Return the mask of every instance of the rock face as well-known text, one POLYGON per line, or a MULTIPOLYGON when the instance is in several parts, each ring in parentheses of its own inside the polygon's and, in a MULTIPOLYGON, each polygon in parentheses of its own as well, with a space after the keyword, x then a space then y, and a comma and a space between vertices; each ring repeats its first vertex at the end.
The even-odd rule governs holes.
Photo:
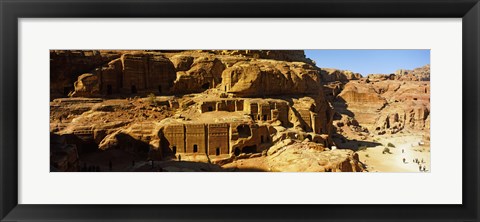
POLYGON ((351 80, 357 80, 363 77, 359 73, 355 73, 351 71, 347 70, 341 70, 329 68, 322 68, 321 71, 321 75, 323 82, 327 83, 328 82, 337 82, 335 81, 343 82, 347 82, 351 80))
POLYGON ((305 57, 305 54, 303 50, 212 50, 213 53, 223 55, 240 56, 258 59, 265 59, 281 61, 294 62, 301 62, 313 65, 315 65, 314 61, 305 57))
MULTIPOLYGON (((379 134, 389 133, 394 134, 404 129, 415 130, 429 130, 430 98, 430 83, 427 81, 418 81, 425 77, 413 78, 413 81, 410 74, 408 78, 401 77, 394 75, 377 75, 370 75, 364 79, 350 81, 344 85, 342 91, 338 95, 334 101, 335 110, 340 114, 348 116, 355 119, 361 126, 365 127, 371 132, 375 132, 379 134)), ((422 70, 421 75, 426 76, 430 72, 425 70, 427 66, 414 70, 422 70)))
POLYGON ((286 146, 270 156, 268 156, 267 161, 273 171, 290 172, 360 172, 364 171, 364 166, 359 161, 358 154, 357 154, 350 150, 340 150, 324 151, 324 147, 316 143, 306 142, 296 143, 286 146))
POLYGON ((215 159, 224 155, 231 156, 238 156, 242 154, 256 153, 268 150, 272 145, 289 138, 294 139, 308 138, 313 141, 320 142, 326 146, 330 143, 328 136, 331 131, 331 124, 333 111, 324 100, 317 98, 317 100, 311 97, 302 97, 291 102, 280 99, 234 98, 224 99, 220 98, 208 100, 194 98, 191 104, 183 112, 182 118, 174 116, 163 120, 160 124, 159 136, 164 153, 180 156, 184 158, 194 155, 206 155, 211 159, 215 159), (200 113, 195 112, 197 109, 200 113))
MULTIPOLYGON (((172 62, 161 54, 153 52, 116 52, 111 54, 94 51, 90 57, 85 56, 77 58, 82 65, 76 65, 77 61, 68 59, 70 53, 60 54, 54 54, 57 56, 52 56, 52 64, 64 63, 62 67, 77 67, 66 73, 75 73, 70 75, 70 79, 63 80, 71 82, 73 78, 76 78, 74 90, 69 91, 70 95, 76 97, 97 97, 100 95, 109 95, 122 93, 127 94, 148 93, 152 92, 159 93, 169 93, 176 78, 176 74, 174 66, 172 62), (80 74, 85 71, 89 71, 89 73, 80 74)), ((62 72, 62 68, 57 68, 52 72, 53 78, 62 79, 62 76, 56 72, 62 72)), ((82 55, 87 55, 84 51, 82 55)), ((71 83, 64 83, 68 85, 71 83)))
POLYGON ((343 90, 338 96, 334 104, 337 112, 353 117, 358 120, 360 124, 365 126, 369 128, 371 124, 374 124, 379 112, 386 106, 387 102, 385 98, 384 98, 378 93, 375 90, 371 85, 352 82, 348 82, 343 90))
POLYGON ((258 60, 260 61, 241 62, 237 63, 231 67, 227 68, 222 74, 222 84, 223 88, 226 92, 233 93, 240 96, 252 97, 257 96, 286 95, 284 94, 307 94, 318 93, 322 88, 319 71, 311 65, 304 63, 291 62, 291 63, 266 60, 266 61, 258 60))
MULTIPOLYGON (((52 77, 59 86, 53 86, 52 99, 58 97, 60 91, 64 90, 64 96, 68 95, 84 97, 96 97, 99 93, 104 96, 119 95, 127 96, 145 93, 174 94, 199 93, 211 88, 221 88, 225 91, 244 96, 279 95, 283 94, 316 93, 321 86, 320 72, 312 60, 306 58, 302 50, 213 50, 209 51, 77 51, 51 51, 51 57, 52 77), (77 79, 83 74, 88 74, 96 76, 96 80, 88 83, 97 90, 91 92, 83 87, 73 88, 73 83, 78 82, 80 84, 88 79, 77 79), (263 86, 267 90, 259 90, 263 86), (74 89, 78 92, 71 93, 74 89)), ((93 76, 87 80, 93 80, 93 76)))
POLYGON ((98 76, 95 75, 90 73, 86 73, 79 76, 77 81, 74 84, 74 91, 71 95, 75 97, 87 97, 95 95, 99 95, 100 91, 99 85, 99 81, 98 76))
MULTIPOLYGON (((198 57, 194 59, 193 57, 179 57, 185 60, 177 63, 177 78, 174 84, 174 93, 198 93, 206 90, 211 88, 215 88, 221 82, 221 78, 223 70, 225 69, 225 65, 218 59, 212 56, 208 57, 198 57)), ((178 55, 174 58, 178 61, 178 55)))
POLYGON ((168 92, 173 85, 173 82, 176 77, 175 70, 172 62, 167 58, 160 54, 150 53, 140 53, 138 54, 126 54, 122 55, 123 73, 123 89, 127 92, 134 94, 141 91, 154 91, 159 93, 168 92))
POLYGON ((80 50, 50 50, 50 82, 51 84, 50 89, 51 99, 68 96, 68 94, 74 90, 73 84, 81 74, 87 73, 91 71, 95 68, 103 65, 116 58, 120 58, 120 53, 109 51, 87 50, 82 51, 80 50))
POLYGON ((430 66, 429 64, 422 67, 416 68, 413 70, 407 70, 401 69, 396 71, 395 74, 395 79, 399 80, 418 81, 429 81, 430 79, 430 66))
POLYGON ((84 155, 91 152, 99 151, 118 150, 123 152, 145 157, 151 156, 152 158, 161 156, 161 150, 159 146, 158 129, 155 123, 163 119, 171 114, 171 103, 167 102, 175 100, 171 98, 163 98, 159 97, 155 103, 147 99, 127 100, 110 100, 73 98, 61 99, 57 99, 51 102, 51 118, 50 131, 56 135, 61 136, 65 138, 65 143, 75 146, 79 155, 84 155))

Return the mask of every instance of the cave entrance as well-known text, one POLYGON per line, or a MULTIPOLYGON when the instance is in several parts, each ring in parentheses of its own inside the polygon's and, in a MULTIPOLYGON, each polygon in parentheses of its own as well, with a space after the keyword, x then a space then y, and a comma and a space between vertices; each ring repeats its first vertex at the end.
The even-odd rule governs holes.
POLYGON ((216 150, 216 156, 220 155, 220 148, 217 147, 216 150))
POLYGON ((205 90, 209 89, 210 83, 208 82, 206 83, 205 83, 200 87, 205 90))
POLYGON ((160 84, 158 87, 159 94, 160 93, 162 93, 162 88, 160 84))
POLYGON ((257 151, 257 146, 255 145, 251 145, 253 146, 245 146, 242 150, 243 153, 256 153, 257 151))
POLYGON ((235 157, 236 156, 240 155, 240 149, 239 148, 235 148, 234 153, 235 157))
POLYGON ((137 89, 135 85, 132 85, 131 88, 131 92, 132 94, 136 94, 137 93, 137 89))
POLYGON ((240 125, 238 126, 237 127, 237 131, 240 138, 247 138, 251 136, 251 134, 250 127, 247 125, 240 125))
POLYGON ((311 135, 307 135, 306 139, 307 137, 309 141, 312 141, 312 136, 311 135))
POLYGON ((198 151, 198 147, 195 143, 193 146, 193 153, 197 153, 198 151))
POLYGON ((208 108, 208 111, 213 111, 213 109, 210 105, 208 108))
POLYGON ((72 87, 64 87, 63 92, 64 95, 67 96, 68 96, 69 92, 70 94, 71 88, 72 87))
POLYGON ((177 147, 175 146, 173 146, 172 149, 173 154, 175 155, 177 150, 177 147))
POLYGON ((112 93, 112 86, 111 85, 107 85, 107 95, 111 95, 112 93))

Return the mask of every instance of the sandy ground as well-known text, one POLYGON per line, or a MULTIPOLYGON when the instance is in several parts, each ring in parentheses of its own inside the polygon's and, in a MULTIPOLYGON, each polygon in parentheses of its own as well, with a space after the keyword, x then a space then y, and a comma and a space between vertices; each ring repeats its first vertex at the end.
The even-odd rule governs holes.
POLYGON ((363 151, 358 151, 359 156, 361 161, 366 165, 369 172, 430 172, 430 149, 428 141, 424 141, 421 135, 395 135, 391 136, 380 136, 375 139, 385 146, 380 146, 369 148, 363 151), (382 154, 384 147, 387 147, 388 142, 394 144, 395 148, 389 147, 391 154, 382 154), (413 161, 417 159, 421 162, 423 159, 423 163, 418 164, 413 161), (419 171, 419 166, 421 166, 423 170, 423 166, 425 166, 425 171, 419 171), (420 142, 426 143, 422 145, 419 145, 420 142), (405 157, 405 163, 402 161, 405 157))

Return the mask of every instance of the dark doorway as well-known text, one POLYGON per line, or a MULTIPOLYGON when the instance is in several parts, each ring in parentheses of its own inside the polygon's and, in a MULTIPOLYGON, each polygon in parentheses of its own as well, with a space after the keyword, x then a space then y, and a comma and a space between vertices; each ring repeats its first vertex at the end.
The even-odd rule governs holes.
POLYGON ((220 148, 217 147, 216 150, 216 154, 217 156, 220 155, 220 148))
POLYGON ((111 95, 112 93, 112 86, 111 85, 107 85, 107 95, 111 95))
POLYGON ((158 87, 159 94, 160 93, 162 93, 162 88, 160 84, 158 87))
POLYGON ((264 143, 264 137, 265 136, 261 135, 261 143, 264 143))
POLYGON ((210 83, 208 82, 206 83, 205 83, 200 87, 205 90, 209 89, 210 83))
POLYGON ((176 150, 177 150, 176 146, 173 146, 172 149, 173 154, 175 155, 176 154, 176 150))
POLYGON ((312 136, 311 135, 307 135, 306 139, 307 137, 309 141, 312 141, 312 136))
POLYGON ((64 87, 64 88, 63 92, 64 90, 63 94, 67 96, 70 92, 71 87, 64 87))
POLYGON ((131 92, 132 94, 136 94, 137 93, 137 89, 135 85, 132 85, 131 88, 131 92))
POLYGON ((257 151, 256 152, 257 148, 256 145, 252 145, 254 146, 245 146, 242 150, 243 153, 256 153, 257 151))
POLYGON ((251 130, 249 126, 247 125, 240 125, 238 126, 237 127, 237 131, 240 138, 247 138, 251 136, 251 130))
POLYGON ((225 86, 225 91, 227 91, 227 86, 225 86))
POLYGON ((263 121, 266 121, 267 119, 267 115, 263 115, 263 121))
POLYGON ((193 146, 193 153, 197 153, 198 151, 198 147, 195 143, 193 146))
POLYGON ((239 148, 235 148, 234 153, 235 157, 236 156, 240 155, 240 149, 239 148))
POLYGON ((210 105, 208 108, 208 111, 213 111, 213 109, 210 105))

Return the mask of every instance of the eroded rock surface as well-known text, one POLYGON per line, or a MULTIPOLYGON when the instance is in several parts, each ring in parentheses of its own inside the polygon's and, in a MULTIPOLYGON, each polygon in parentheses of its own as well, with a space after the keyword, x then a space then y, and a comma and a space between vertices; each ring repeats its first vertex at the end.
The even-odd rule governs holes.
POLYGON ((359 160, 358 155, 351 150, 340 150, 338 149, 325 151, 325 147, 321 144, 308 142, 303 142, 301 143, 296 143, 284 147, 267 158, 267 161, 270 167, 273 171, 292 172, 361 172, 365 170, 362 164, 359 160))
POLYGON ((366 141, 374 134, 394 134, 407 130, 428 130, 430 118, 429 93, 429 72, 426 67, 409 71, 402 70, 395 74, 383 75, 371 75, 367 78, 350 71, 320 68, 300 50, 183 50, 101 51, 51 51, 51 75, 50 132, 61 140, 52 141, 51 156, 51 168, 56 171, 243 171, 242 164, 257 166, 254 171, 305 171, 328 172, 357 172, 366 170, 354 150, 363 145, 352 139, 352 135, 366 141))

